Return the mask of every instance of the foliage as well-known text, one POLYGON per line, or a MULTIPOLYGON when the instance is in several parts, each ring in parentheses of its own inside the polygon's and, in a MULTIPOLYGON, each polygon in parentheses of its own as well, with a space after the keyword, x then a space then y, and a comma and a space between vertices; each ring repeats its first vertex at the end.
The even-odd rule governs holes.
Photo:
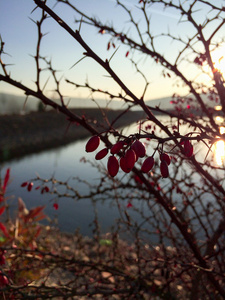
MULTIPOLYGON (((46 279, 40 286, 18 286, 6 272, 2 275, 5 295, 17 291, 19 296, 39 295, 46 298, 62 297, 68 298, 84 296, 117 299, 147 299, 154 296, 171 299, 224 299, 224 248, 225 213, 224 200, 224 165, 217 166, 210 152, 219 141, 224 141, 224 134, 225 90, 223 73, 213 60, 212 55, 224 42, 220 35, 225 23, 223 3, 201 0, 182 1, 154 0, 144 0, 136 2, 137 10, 130 10, 129 6, 117 0, 117 5, 128 17, 129 30, 116 29, 112 24, 103 22, 79 10, 77 6, 68 0, 56 0, 57 5, 66 5, 75 13, 78 26, 75 31, 49 6, 47 1, 35 0, 36 8, 42 12, 40 20, 35 21, 38 31, 38 40, 34 59, 36 63, 36 90, 26 86, 12 78, 4 61, 4 43, 1 42, 1 59, 2 73, 0 79, 22 90, 28 96, 34 96, 40 99, 43 104, 51 107, 66 115, 69 122, 75 122, 90 131, 91 137, 86 146, 87 153, 96 151, 96 160, 100 178, 97 186, 93 187, 88 183, 87 195, 81 195, 67 182, 59 182, 56 178, 44 179, 39 177, 23 185, 32 192, 34 180, 40 181, 41 187, 40 191, 52 193, 57 199, 69 197, 78 200, 89 197, 98 202, 100 194, 102 200, 112 199, 121 216, 112 230, 110 239, 101 238, 96 221, 96 236, 91 247, 96 250, 87 257, 79 257, 80 253, 75 250, 68 256, 64 253, 45 252, 32 244, 38 231, 36 221, 43 217, 41 208, 36 208, 19 218, 21 233, 26 238, 17 249, 8 249, 9 253, 18 259, 18 253, 22 253, 21 260, 26 254, 42 257, 39 267, 43 271, 43 263, 49 270, 49 274, 58 267, 64 270, 69 270, 73 275, 68 282, 57 282, 57 289, 49 286, 46 279), (67 83, 79 89, 89 90, 92 98, 97 94, 101 94, 110 100, 115 99, 124 102, 124 112, 119 116, 124 119, 128 111, 137 107, 144 111, 144 119, 138 121, 137 131, 127 135, 113 127, 116 120, 109 122, 103 114, 102 119, 106 123, 97 124, 80 115, 73 114, 66 105, 57 76, 51 61, 41 55, 40 45, 43 38, 42 27, 49 16, 53 21, 84 48, 83 58, 73 65, 74 69, 83 59, 91 58, 106 71, 108 75, 119 87, 120 91, 103 90, 99 83, 99 87, 94 87, 88 82, 82 84, 66 79, 67 83), (171 98, 171 110, 164 110, 159 107, 152 107, 146 102, 145 98, 150 81, 147 73, 141 71, 143 60, 150 60, 162 71, 162 77, 171 80, 171 84, 182 85, 183 95, 175 93, 171 98), (149 13, 153 8, 175 12, 179 16, 178 27, 184 23, 191 27, 190 36, 167 32, 154 33, 149 13), (135 94, 113 69, 112 65, 118 50, 119 45, 125 49, 124 60, 129 62, 143 79, 144 87, 141 97, 135 94), (106 52, 115 49, 110 58, 102 59, 85 41, 82 31, 82 26, 93 26, 100 37, 109 37, 106 52), (41 80, 44 70, 40 68, 41 63, 45 64, 48 71, 54 80, 60 104, 49 98, 45 92, 46 82, 43 86, 41 80), (164 53, 157 42, 160 37, 175 43, 178 50, 175 55, 164 53), (128 242, 123 244, 118 237, 124 233, 129 234, 133 243, 131 253, 128 242), (222 121, 218 124, 213 106, 221 106, 220 114, 222 121), (108 162, 106 166, 97 162, 108 155, 108 162), (136 223, 135 214, 141 216, 142 222, 136 223), (204 19, 198 20, 199 11, 204 14, 204 19), (211 80, 206 82, 205 77, 197 76, 199 72, 211 80), (98 149, 102 142, 104 145, 102 151, 98 149), (35 221, 34 228, 29 224, 35 221), (141 21, 136 20, 141 14, 141 21), (158 246, 153 245, 157 240, 158 246)), ((2 222, 0 226, 6 240, 13 234, 2 222)), ((2 187, 2 200, 8 180, 7 173, 2 187)), ((58 209, 58 201, 53 206, 58 209)), ((1 214, 5 213, 3 204, 1 214)), ((2 259, 5 255, 3 246, 2 259)))

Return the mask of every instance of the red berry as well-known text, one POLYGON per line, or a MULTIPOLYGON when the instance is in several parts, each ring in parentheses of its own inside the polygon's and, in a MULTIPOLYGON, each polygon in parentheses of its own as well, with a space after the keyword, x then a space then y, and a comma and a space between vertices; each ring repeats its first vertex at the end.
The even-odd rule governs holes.
POLYGON ((143 163, 141 169, 142 172, 147 173, 151 170, 154 165, 154 159, 152 155, 151 157, 147 157, 143 163))
POLYGON ((42 194, 46 192, 48 193, 50 190, 48 189, 50 188, 46 186, 42 188, 41 193, 42 194))
POLYGON ((21 187, 26 187, 28 184, 28 182, 23 182, 21 185, 21 187))
POLYGON ((127 206, 126 207, 128 208, 133 207, 132 203, 128 202, 127 206))
POLYGON ((144 157, 146 153, 146 149, 143 143, 138 140, 137 140, 132 144, 131 149, 134 150, 138 158, 139 157, 144 157))
POLYGON ((59 206, 58 203, 54 203, 53 206, 55 210, 58 210, 59 206))
POLYGON ((27 190, 30 192, 31 191, 33 186, 33 182, 30 182, 28 185, 27 190))
POLYGON ((193 146, 190 142, 189 140, 185 140, 184 143, 184 151, 183 149, 184 154, 188 157, 191 157, 193 154, 193 146))
POLYGON ((104 158, 108 153, 108 149, 106 148, 105 148, 101 150, 96 154, 95 158, 96 160, 100 160, 104 158))
POLYGON ((142 184, 143 182, 138 175, 135 175, 134 178, 135 182, 139 183, 137 184, 142 184))
POLYGON ((166 178, 170 175, 169 174, 168 166, 165 160, 163 160, 162 162, 161 160, 160 167, 161 174, 163 178, 166 178))
POLYGON ((127 168, 131 170, 133 168, 136 161, 136 155, 134 151, 135 150, 130 149, 129 148, 126 152, 124 157, 126 161, 126 164, 127 168))
POLYGON ((100 143, 100 137, 95 135, 96 136, 92 136, 88 141, 86 145, 86 152, 91 152, 95 151, 98 147, 100 143))
POLYGON ((120 162, 120 167, 125 173, 129 173, 131 171, 128 167, 127 169, 126 161, 125 157, 121 157, 120 162))
POLYGON ((117 154, 123 147, 124 143, 121 141, 118 142, 112 146, 111 151, 110 149, 111 154, 117 154))
POLYGON ((166 161, 167 165, 170 165, 171 159, 169 155, 165 153, 161 153, 160 156, 160 160, 163 161, 163 160, 166 161))
POLYGON ((47 192, 47 194, 50 190, 48 186, 45 186, 45 192, 47 192))
POLYGON ((113 177, 117 175, 119 169, 119 165, 118 161, 116 157, 112 155, 113 156, 110 156, 108 160, 107 167, 109 174, 109 175, 113 177))

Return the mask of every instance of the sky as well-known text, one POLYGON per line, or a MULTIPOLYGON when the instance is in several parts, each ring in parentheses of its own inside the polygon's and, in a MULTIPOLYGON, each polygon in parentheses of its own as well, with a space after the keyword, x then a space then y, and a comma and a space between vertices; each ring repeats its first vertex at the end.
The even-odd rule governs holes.
MULTIPOLYGON (((71 85, 65 84, 65 78, 80 84, 84 84, 88 81, 91 86, 114 93, 119 93, 120 89, 100 66, 89 58, 85 58, 81 62, 71 69, 73 65, 83 57, 83 48, 67 34, 63 30, 55 21, 48 18, 43 25, 43 33, 49 33, 42 39, 41 50, 41 55, 51 60, 54 68, 60 71, 56 74, 61 80, 62 93, 69 97, 87 98, 91 93, 85 89, 76 89, 71 85)), ((8 68, 13 78, 35 89, 36 72, 34 58, 37 40, 37 28, 32 20, 37 21, 41 15, 38 8, 31 14, 35 5, 32 0, 0 0, 0 33, 5 45, 5 50, 9 55, 2 56, 6 63, 11 64, 8 68)), ((139 68, 146 74, 150 84, 145 96, 146 100, 170 96, 175 92, 182 94, 187 92, 184 87, 177 87, 173 78, 163 78, 161 68, 150 59, 144 59, 141 55, 130 53, 127 58, 125 54, 130 49, 123 45, 118 48, 119 44, 115 42, 117 51, 111 61, 111 67, 136 96, 141 97, 145 86, 144 80, 131 64, 130 59, 136 59, 139 63, 139 68)), ((127 30, 129 26, 127 14, 120 8, 116 6, 114 0, 78 0, 73 2, 81 10, 91 16, 96 16, 103 22, 113 23, 115 28, 127 30)), ((186 40, 192 33, 192 28, 185 23, 178 24, 179 17, 174 10, 163 10, 160 4, 148 9, 151 16, 151 27, 154 35, 168 32, 179 35, 183 35, 186 40)), ((86 43, 103 59, 109 59, 115 51, 112 47, 107 51, 109 36, 99 34, 97 29, 81 24, 81 34, 86 43)), ((159 51, 173 61, 181 45, 172 42, 165 37, 159 37, 155 43, 159 51)), ((75 30, 79 28, 79 24, 74 23, 74 19, 79 17, 76 13, 63 4, 58 4, 53 10, 75 30)), ((145 28, 140 10, 136 8, 138 4, 137 0, 124 1, 120 1, 127 6, 134 14, 144 33, 145 28)), ((0 92, 4 92, 16 94, 22 94, 19 90, 4 83, 0 82, 0 92)), ((50 79, 46 88, 46 93, 51 97, 55 97, 55 83, 50 79)), ((42 74, 42 87, 50 75, 45 70, 42 74)), ((181 66, 186 73, 187 63, 183 62, 181 66)), ((48 5, 53 8, 54 0, 48 0, 48 5)), ((202 12, 199 16, 199 23, 205 16, 202 12)), ((218 38, 225 36, 224 27, 218 38)), ((132 36, 136 38, 136 33, 131 31, 132 36)), ((99 93, 96 98, 103 97, 99 93)))

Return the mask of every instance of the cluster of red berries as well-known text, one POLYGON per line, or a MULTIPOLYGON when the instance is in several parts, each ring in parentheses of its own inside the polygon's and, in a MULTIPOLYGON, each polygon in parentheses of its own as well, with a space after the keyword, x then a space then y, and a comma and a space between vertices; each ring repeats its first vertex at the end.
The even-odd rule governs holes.
POLYGON ((32 190, 33 186, 33 182, 23 182, 21 185, 21 187, 27 187, 27 190, 30 192, 32 190))
MULTIPOLYGON (((119 168, 126 173, 129 173, 133 168, 138 158, 143 158, 146 154, 146 149, 143 143, 138 140, 135 140, 128 144, 124 141, 119 141, 113 145, 110 151, 110 155, 108 159, 107 168, 109 174, 113 177, 117 175, 119 168), (119 160, 115 155, 119 153, 119 151, 122 155, 119 160)), ((161 175, 165 178, 169 176, 169 172, 168 167, 170 163, 170 159, 169 154, 163 153, 159 156, 161 161, 160 166, 161 175)), ((98 147, 100 143, 100 136, 92 136, 88 141, 86 145, 86 152, 91 152, 95 151, 98 147)), ((140 170, 144 173, 150 172, 153 167, 155 162, 153 155, 145 159, 140 170)), ((106 147, 97 153, 95 157, 96 161, 102 159, 108 154, 109 151, 106 147)))
MULTIPOLYGON (((30 192, 32 190, 33 186, 33 182, 26 182, 28 181, 24 182, 21 184, 21 187, 27 187, 27 190, 30 192)), ((46 193, 48 193, 50 190, 48 186, 44 186, 43 188, 42 186, 41 193, 41 194, 46 193)), ((35 188, 36 190, 40 189, 40 186, 38 186, 35 188)))
MULTIPOLYGON (((138 140, 133 141, 128 143, 124 141, 119 141, 113 145, 110 151, 110 155, 108 159, 107 168, 109 175, 112 177, 116 176, 119 170, 119 168, 126 173, 129 173, 133 168, 135 164, 139 157, 142 158, 146 155, 146 149, 144 144, 138 140), (121 153, 122 155, 119 160, 115 155, 121 153)), ((171 159, 169 155, 165 153, 160 153, 160 171, 163 178, 167 178, 169 175, 169 170, 168 166, 170 165, 171 159)), ((99 146, 100 142, 100 137, 96 135, 91 137, 88 141, 86 145, 86 152, 92 152, 96 150, 99 146)), ((153 155, 145 159, 140 170, 144 173, 150 172, 153 167, 155 162, 153 155)), ((180 142, 183 147, 183 154, 187 157, 191 157, 193 154, 193 146, 189 140, 185 140, 180 142)), ((104 158, 108 154, 109 150, 108 148, 104 148, 98 152, 95 157, 96 160, 100 160, 104 158)))
MULTIPOLYGON (((33 184, 34 186, 33 182, 31 182, 25 181, 27 182, 23 182, 21 185, 21 187, 26 187, 28 191, 28 192, 32 192, 31 191, 33 188, 33 184)), ((51 192, 50 191, 50 190, 48 186, 43 186, 42 189, 41 186, 37 186, 35 189, 35 190, 39 190, 41 188, 41 195, 42 194, 51 192)), ((53 206, 55 210, 58 210, 59 206, 58 203, 54 203, 53 206)))

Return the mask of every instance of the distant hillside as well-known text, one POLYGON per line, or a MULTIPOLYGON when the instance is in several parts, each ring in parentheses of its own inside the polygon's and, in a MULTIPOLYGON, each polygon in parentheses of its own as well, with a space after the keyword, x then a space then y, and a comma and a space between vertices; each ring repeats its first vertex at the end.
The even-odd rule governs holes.
MULTIPOLYGON (((146 101, 146 104, 152 107, 156 107, 157 105, 160 109, 167 110, 171 110, 176 106, 171 103, 172 99, 172 97, 165 97, 163 98, 156 99, 154 100, 150 100, 146 101)), ((209 100, 207 95, 201 95, 205 104, 210 107, 213 107, 217 104, 213 101, 211 101, 209 100)), ((181 106, 185 109, 186 109, 187 103, 182 104, 180 103, 181 106)), ((197 102, 193 101, 191 105, 196 105, 196 103, 197 102)), ((192 98, 194 99, 194 97, 192 98)))
MULTIPOLYGON (((0 93, 0 115, 9 114, 14 114, 25 113, 33 111, 37 111, 40 105, 40 100, 30 96, 25 104, 26 97, 25 95, 23 96, 19 96, 11 94, 4 93, 0 93)), ((101 99, 96 100, 96 102, 90 99, 78 98, 69 98, 65 100, 68 101, 70 109, 71 108, 98 108, 98 106, 102 107, 103 108, 109 107, 111 109, 115 110, 122 109, 124 104, 122 101, 110 100, 112 101, 101 99)), ((59 102, 59 99, 54 101, 59 102)))
POLYGON ((0 115, 8 114, 12 114, 21 113, 22 111, 27 112, 32 111, 36 111, 38 106, 38 100, 37 100, 34 98, 29 98, 25 106, 24 106, 26 98, 25 94, 24 96, 13 95, 13 94, 0 93, 0 115))
MULTIPOLYGON (((28 114, 22 115, 17 114, 13 115, 4 115, 0 116, 0 162, 10 160, 16 157, 20 157, 30 153, 33 153, 67 144, 77 140, 85 138, 90 136, 90 133, 84 128, 68 122, 66 116, 54 110, 50 110, 43 112, 33 112, 28 114)), ((104 117, 99 109, 91 109, 72 109, 72 113, 79 115, 85 115, 87 119, 92 125, 97 127, 101 131, 102 131, 110 127, 105 118, 106 116, 109 122, 116 121, 113 125, 116 128, 127 126, 145 117, 144 112, 127 112, 126 117, 118 118, 122 112, 118 110, 104 110, 104 117)))
MULTIPOLYGON (((33 97, 29 97, 25 105, 26 96, 19 96, 11 94, 0 93, 0 115, 9 114, 14 114, 25 113, 33 111, 37 111, 40 106, 40 100, 33 97)), ((92 99, 76 98, 69 98, 65 100, 68 101, 70 108, 76 108, 78 109, 83 108, 87 109, 88 108, 98 108, 98 106, 102 108, 108 108, 112 110, 119 110, 124 108, 124 101, 112 100, 97 99, 95 103, 92 99)), ((170 103, 173 97, 166 97, 152 100, 147 100, 146 104, 152 107, 159 106, 160 109, 167 110, 173 110, 174 105, 170 103)), ((216 103, 211 101, 207 98, 207 95, 202 95, 203 98, 208 107, 212 107, 216 105, 216 103)), ((135 107, 131 110, 137 111, 140 110, 139 107, 135 107)), ((185 109, 187 104, 183 104, 183 108, 185 109)), ((54 100, 57 102, 60 100, 54 100)), ((48 110, 52 108, 47 108, 48 110)))

